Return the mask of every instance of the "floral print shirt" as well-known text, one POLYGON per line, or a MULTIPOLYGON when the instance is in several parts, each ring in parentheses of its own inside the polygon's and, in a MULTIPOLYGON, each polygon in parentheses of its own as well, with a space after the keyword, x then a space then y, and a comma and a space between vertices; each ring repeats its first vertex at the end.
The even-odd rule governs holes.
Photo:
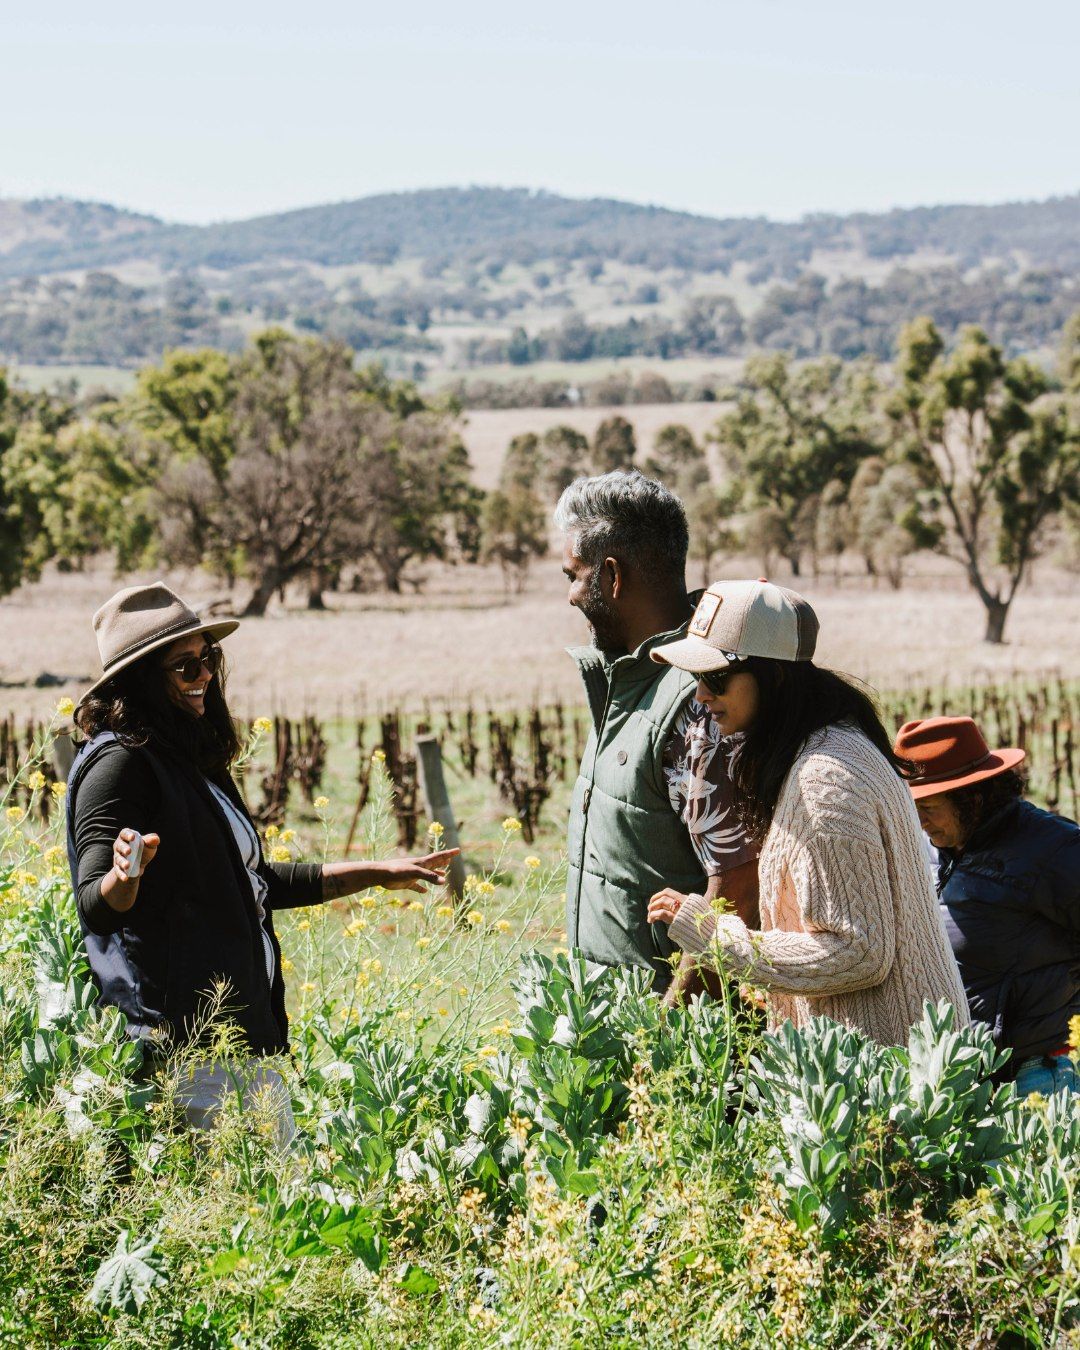
POLYGON ((692 697, 677 720, 665 748, 663 769, 672 808, 687 827, 694 850, 707 876, 719 875, 756 859, 758 851, 746 836, 734 810, 730 763, 740 738, 721 736, 707 709, 692 697))

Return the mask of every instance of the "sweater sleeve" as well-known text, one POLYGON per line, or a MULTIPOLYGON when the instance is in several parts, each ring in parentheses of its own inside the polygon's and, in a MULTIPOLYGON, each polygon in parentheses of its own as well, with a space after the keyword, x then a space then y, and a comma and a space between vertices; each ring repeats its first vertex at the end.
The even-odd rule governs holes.
POLYGON ((267 902, 272 910, 288 909, 312 905, 324 901, 321 864, 299 863, 278 864, 263 860, 260 872, 267 884, 267 902))
POLYGON ((886 979, 894 961, 896 936, 886 857, 880 845, 865 839, 817 834, 794 850, 789 870, 804 931, 773 929, 763 932, 751 930, 735 915, 713 915, 707 903, 696 897, 684 904, 671 927, 672 937, 684 950, 713 959, 727 971, 762 986, 783 992, 810 996, 843 993, 872 987, 886 979))
POLYGON ((138 753, 115 743, 102 749, 79 782, 75 803, 74 828, 77 876, 74 880, 78 910, 88 929, 99 936, 106 936, 125 927, 126 914, 115 911, 101 895, 101 883, 113 867, 113 844, 121 828, 132 828, 144 834, 153 831, 161 793, 152 769, 138 753))

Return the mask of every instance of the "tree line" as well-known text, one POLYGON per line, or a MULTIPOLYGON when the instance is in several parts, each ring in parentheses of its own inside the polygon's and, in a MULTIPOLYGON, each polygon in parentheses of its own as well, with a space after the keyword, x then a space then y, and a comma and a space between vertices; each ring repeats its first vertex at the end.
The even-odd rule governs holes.
POLYGON ((643 356, 664 360, 693 356, 743 356, 759 350, 783 350, 798 358, 831 354, 850 359, 866 354, 885 361, 894 349, 899 331, 911 313, 930 312, 946 338, 953 339, 965 325, 978 324, 1012 353, 1056 344, 1068 319, 1080 301, 1080 279, 1057 268, 1015 275, 996 267, 970 275, 953 266, 928 269, 895 269, 879 284, 848 276, 830 286, 820 274, 805 271, 793 283, 771 286, 754 312, 745 316, 732 299, 722 294, 694 296, 674 318, 663 314, 635 314, 618 323, 598 323, 573 310, 557 324, 533 334, 518 326, 507 336, 480 336, 465 344, 464 357, 473 366, 507 363, 524 367, 540 361, 577 362, 643 356))
POLYGON ((62 396, 28 392, 0 375, 0 593, 36 577, 50 559, 68 568, 111 549, 120 568, 200 565, 229 586, 247 585, 246 614, 259 614, 288 586, 303 585, 314 608, 330 588, 403 587, 412 562, 498 562, 509 588, 523 589, 532 560, 548 552, 550 507, 577 475, 640 467, 675 488, 687 506, 692 560, 707 582, 726 554, 753 552, 768 571, 782 557, 796 576, 855 553, 869 573, 899 587, 909 555, 926 548, 957 561, 986 609, 986 639, 1000 642, 1012 599, 1053 534, 1080 538, 1080 320, 1068 323, 1055 373, 1006 354, 975 326, 950 345, 926 316, 904 326, 892 369, 832 357, 796 364, 784 353, 752 357, 709 437, 725 471, 718 482, 710 472, 706 447, 678 423, 664 427, 643 459, 630 421, 618 414, 602 420, 591 440, 567 424, 512 439, 493 493, 476 487, 453 400, 434 401, 375 367, 358 368, 346 345, 267 329, 239 353, 176 350, 140 373, 131 395, 80 405, 62 396))
POLYGON ((244 613, 261 615, 274 595, 300 582, 317 608, 328 587, 382 585, 396 592, 413 559, 475 560, 479 555, 482 493, 473 484, 467 452, 457 432, 457 406, 424 400, 410 383, 390 380, 379 367, 357 369, 349 347, 271 329, 235 355, 210 349, 169 352, 161 364, 143 370, 131 395, 84 406, 55 395, 27 392, 0 375, 0 591, 37 577, 49 559, 71 569, 95 554, 112 550, 121 571, 147 565, 200 565, 231 587, 243 581, 251 588, 244 613))
POLYGON ((950 347, 931 319, 922 317, 904 326, 891 370, 883 374, 868 360, 845 362, 833 357, 796 365, 785 353, 752 358, 710 436, 725 471, 719 484, 710 472, 706 449, 684 425, 672 424, 659 431, 651 455, 640 460, 631 424, 619 415, 602 422, 591 444, 570 426, 515 437, 506 453, 499 487, 485 508, 498 514, 498 559, 522 586, 531 559, 545 552, 547 508, 584 463, 593 473, 638 467, 672 487, 687 505, 692 556, 706 585, 726 555, 749 552, 760 557, 766 572, 782 557, 797 577, 854 553, 868 572, 899 588, 907 558, 923 549, 957 562, 984 607, 986 641, 1001 642, 1013 597, 1056 532, 1071 536, 1073 555, 1080 558, 1080 318, 1077 314, 1068 325, 1054 374, 1023 358, 1009 360, 981 329, 969 326, 950 347))
POLYGON ((374 295, 354 276, 330 284, 300 264, 236 270, 207 284, 198 273, 174 273, 159 286, 132 285, 105 271, 90 271, 79 284, 64 278, 25 278, 0 285, 0 352, 29 363, 87 362, 131 366, 152 358, 168 346, 243 348, 245 328, 254 324, 287 324, 295 331, 344 342, 362 353, 387 353, 412 360, 418 378, 426 361, 444 355, 475 369, 507 363, 524 369, 544 360, 571 363, 644 356, 660 361, 691 356, 743 356, 759 350, 785 350, 796 356, 890 357, 903 322, 913 313, 929 312, 950 341, 965 324, 977 323, 1012 354, 1054 344, 1080 300, 1080 276, 1058 267, 1016 272, 998 266, 967 271, 958 266, 895 269, 878 283, 848 276, 828 285, 824 277, 806 269, 766 290, 756 310, 745 312, 723 293, 692 295, 671 315, 658 304, 684 289, 689 280, 642 283, 633 291, 614 280, 605 293, 613 304, 628 306, 628 316, 615 322, 596 322, 576 307, 573 285, 600 279, 605 264, 599 262, 534 269, 526 284, 500 281, 502 267, 470 268, 458 283, 446 283, 428 273, 374 295), (465 318, 505 330, 448 342, 432 336, 432 325, 460 325, 465 318), (529 331, 514 318, 538 306, 553 314, 548 325, 529 331))

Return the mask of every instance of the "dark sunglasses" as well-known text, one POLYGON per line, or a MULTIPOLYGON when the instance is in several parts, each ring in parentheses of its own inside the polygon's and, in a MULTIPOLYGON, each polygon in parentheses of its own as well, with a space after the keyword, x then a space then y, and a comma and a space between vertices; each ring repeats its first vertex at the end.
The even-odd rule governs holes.
POLYGON ((185 683, 193 683, 198 680, 203 669, 212 677, 216 675, 221 666, 222 654, 219 648, 212 646, 204 648, 199 655, 186 658, 181 664, 166 666, 162 669, 178 674, 185 683))
POLYGON ((725 693, 728 681, 741 669, 744 663, 732 663, 732 664, 721 670, 697 673, 696 678, 703 683, 712 695, 719 697, 725 693))

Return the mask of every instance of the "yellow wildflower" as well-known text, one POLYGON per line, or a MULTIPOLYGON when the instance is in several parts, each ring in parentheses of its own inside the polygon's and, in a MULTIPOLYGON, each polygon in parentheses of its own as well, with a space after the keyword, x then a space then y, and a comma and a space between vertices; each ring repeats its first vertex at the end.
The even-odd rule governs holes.
POLYGON ((568 955, 568 948, 564 946, 556 946, 553 950, 553 955, 556 957, 564 956, 568 955))
POLYGON ((14 823, 22 820, 24 813, 22 808, 13 805, 6 808, 5 813, 7 820, 14 823))
POLYGON ((489 880, 486 879, 478 883, 477 892, 481 895, 489 897, 495 894, 496 888, 494 884, 489 880))
POLYGON ((283 973, 289 973, 295 968, 292 960, 287 957, 282 957, 281 962, 281 969, 283 973))
POLYGON ((525 866, 531 870, 536 870, 541 866, 541 862, 540 858, 534 855, 530 855, 525 858, 524 861, 525 866))
POLYGON ((415 945, 417 949, 422 951, 427 949, 430 945, 431 939, 427 937, 422 937, 417 939, 415 945))
POLYGON ((282 842, 286 844, 292 842, 295 837, 295 831, 290 828, 281 831, 280 837, 282 842))
POLYGON ((503 820, 502 825, 503 830, 508 834, 520 832, 522 828, 521 822, 516 817, 508 817, 503 820))
POLYGON ((372 758, 373 761, 380 764, 384 762, 386 758, 385 751, 381 748, 377 748, 373 751, 372 758))
POLYGON ((1080 1014, 1071 1017, 1069 1024, 1069 1032, 1070 1044, 1074 1051, 1080 1050, 1080 1014))
POLYGON ((43 789, 46 785, 46 780, 44 775, 39 769, 30 774, 27 781, 29 788, 33 791, 37 791, 43 789))
POLYGON ((423 902, 416 900, 408 902, 407 910, 411 912, 421 912, 424 908, 423 902))
POLYGON ((367 921, 362 918, 355 918, 343 930, 346 936, 354 937, 368 928, 367 921))
POLYGON ((270 860, 275 863, 288 863, 291 859, 291 854, 289 849, 283 845, 277 845, 270 850, 270 860))
POLYGON ((70 697, 64 697, 59 700, 56 706, 56 711, 57 715, 63 718, 68 718, 74 713, 76 705, 70 697))
POLYGON ((496 922, 494 926, 498 932, 504 934, 510 932, 512 927, 511 923, 505 919, 501 919, 496 922))
POLYGON ((453 917, 454 911, 453 906, 444 904, 437 907, 436 912, 437 916, 443 918, 448 918, 453 917))
POLYGON ((511 1029, 509 1021, 504 1020, 492 1026, 491 1031, 492 1035, 499 1037, 509 1036, 511 1029))
POLYGON ((484 916, 480 911, 474 910, 470 910, 465 917, 468 924, 475 927, 481 925, 484 921, 484 916))
POLYGON ((329 800, 325 795, 320 795, 314 799, 313 805, 316 811, 320 812, 326 810, 329 806, 329 800))
POLYGON ((444 826, 440 822, 436 821, 429 824, 427 831, 428 836, 436 842, 441 839, 445 832, 444 826))
POLYGON ((299 921, 296 926, 298 931, 305 932, 311 928, 310 920, 305 918, 299 921))
POLYGON ((412 1019, 413 1014, 411 1009, 407 1008, 401 1008, 396 1014, 397 1020, 408 1021, 412 1019))
POLYGON ((490 1058, 496 1056, 498 1053, 497 1047, 490 1045, 484 1045, 478 1052, 480 1058, 490 1058))
POLYGON ((362 964, 362 969, 366 972, 373 976, 377 976, 382 973, 383 967, 381 960, 378 958, 366 958, 362 964))
POLYGON ((368 895, 361 897, 358 903, 361 907, 367 910, 375 909, 377 902, 373 896, 368 895))
POLYGON ((50 791, 55 800, 62 800, 66 794, 67 790, 67 786, 65 782, 61 781, 55 781, 50 784, 50 791))
POLYGON ((458 995, 461 997, 467 997, 469 991, 466 985, 460 985, 457 990, 458 995))
POLYGON ((262 735, 271 731, 273 727, 273 721, 265 716, 261 716, 254 719, 252 726, 253 732, 257 735, 262 735))
POLYGON ((269 841, 277 838, 279 833, 279 828, 275 825, 272 824, 266 827, 264 834, 265 839, 269 841))
POLYGON ((448 1016, 448 1009, 444 1006, 439 1006, 436 1010, 439 1017, 444 1017, 448 1016))
POLYGON ((315 984, 309 981, 306 981, 300 985, 301 992, 306 994, 314 992, 316 988, 315 984))

